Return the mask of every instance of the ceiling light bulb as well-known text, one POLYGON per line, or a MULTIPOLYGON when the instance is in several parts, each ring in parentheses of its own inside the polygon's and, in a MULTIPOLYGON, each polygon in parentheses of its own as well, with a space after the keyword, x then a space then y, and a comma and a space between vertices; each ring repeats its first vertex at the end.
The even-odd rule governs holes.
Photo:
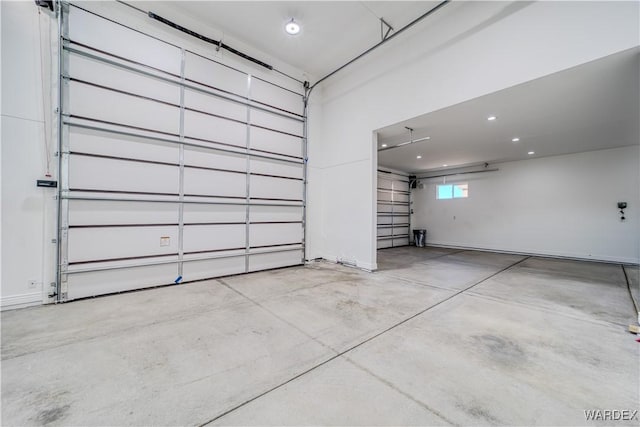
POLYGON ((444 164, 441 166, 446 167, 448 166, 448 164, 444 164))
POLYGON ((490 116, 486 119, 489 121, 493 121, 497 119, 497 117, 495 116, 490 116))
POLYGON ((300 25, 292 18, 285 26, 285 30, 288 34, 293 35, 297 35, 300 31, 300 25))
POLYGON ((534 151, 530 151, 529 150, 528 155, 532 155, 536 153, 534 151))
POLYGON ((519 142, 520 140, 520 138, 516 137, 512 139, 512 142, 519 142))
POLYGON ((387 147, 387 144, 382 144, 381 147, 383 148, 387 147))
POLYGON ((420 159, 423 157, 420 155, 419 155, 415 158, 420 159))

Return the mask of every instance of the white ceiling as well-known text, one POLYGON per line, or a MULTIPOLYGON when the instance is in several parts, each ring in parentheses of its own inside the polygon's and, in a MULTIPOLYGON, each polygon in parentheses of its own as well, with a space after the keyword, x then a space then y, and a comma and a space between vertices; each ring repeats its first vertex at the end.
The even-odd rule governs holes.
MULTIPOLYGON (((145 10, 154 10, 154 5, 165 10, 170 8, 238 40, 242 41, 273 57, 285 62, 313 76, 317 79, 329 73, 381 40, 379 16, 397 30, 437 5, 435 1, 177 1, 173 2, 130 2, 145 10), (292 37, 284 32, 284 24, 293 17, 301 24, 302 29, 300 34, 292 37)), ((268 63, 270 58, 258 58, 268 63)), ((211 33, 212 38, 219 33, 211 33)))
POLYGON ((494 93, 399 123, 379 130, 379 147, 409 140, 409 133, 404 126, 414 128, 414 140, 428 135, 431 139, 396 148, 379 151, 379 165, 409 172, 421 172, 489 162, 507 161, 588 151, 640 144, 640 92, 639 88, 640 62, 640 49, 635 48, 494 93), (497 120, 491 122, 486 119, 491 115, 497 116, 497 120), (512 142, 513 137, 520 137, 519 143, 512 142), (536 155, 528 155, 528 151, 534 151, 536 155))

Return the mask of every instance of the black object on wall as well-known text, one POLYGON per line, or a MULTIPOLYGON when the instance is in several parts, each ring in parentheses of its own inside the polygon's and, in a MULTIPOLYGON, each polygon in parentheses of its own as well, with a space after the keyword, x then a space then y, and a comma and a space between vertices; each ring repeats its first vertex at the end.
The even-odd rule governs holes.
POLYGON ((53 0, 35 0, 35 4, 40 7, 42 7, 49 8, 52 12, 54 9, 53 0))

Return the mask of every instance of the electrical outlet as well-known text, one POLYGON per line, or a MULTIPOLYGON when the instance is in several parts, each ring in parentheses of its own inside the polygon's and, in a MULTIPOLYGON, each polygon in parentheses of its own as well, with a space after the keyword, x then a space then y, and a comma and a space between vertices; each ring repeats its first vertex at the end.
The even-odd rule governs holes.
POLYGON ((160 238, 160 246, 169 246, 170 244, 170 237, 168 236, 163 236, 161 237, 160 238))

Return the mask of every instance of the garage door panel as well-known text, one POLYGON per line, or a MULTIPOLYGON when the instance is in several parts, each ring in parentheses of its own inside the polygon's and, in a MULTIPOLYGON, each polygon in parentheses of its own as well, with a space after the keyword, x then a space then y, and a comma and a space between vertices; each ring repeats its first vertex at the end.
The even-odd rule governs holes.
POLYGON ((183 213, 185 224, 215 222, 245 222, 246 216, 246 206, 233 206, 217 205, 215 209, 208 205, 190 204, 185 204, 183 213))
POLYGON ((255 109, 251 109, 251 121, 252 125, 256 125, 288 133, 302 137, 303 135, 303 125, 302 121, 263 111, 255 109))
POLYGON ((409 211, 409 206, 407 205, 394 205, 393 208, 394 212, 399 213, 408 213, 409 211))
POLYGON ((409 202, 409 188, 408 177, 399 174, 386 172, 378 171, 377 180, 377 185, 378 189, 377 194, 378 199, 377 210, 377 223, 379 227, 377 229, 377 248, 380 249, 398 246, 403 246, 408 244, 409 202))
POLYGON ((194 261, 185 261, 183 267, 183 280, 185 282, 210 278, 237 274, 245 272, 245 256, 243 255, 225 258, 194 261))
POLYGON ((303 184, 302 181, 284 178, 276 178, 260 176, 251 176, 250 183, 250 194, 252 198, 271 199, 294 200, 300 200, 303 188, 303 184))
POLYGON ((382 178, 379 177, 378 179, 378 183, 377 187, 380 189, 392 190, 392 181, 382 178))
POLYGON ((251 84, 251 99, 300 115, 303 115, 303 107, 302 96, 267 82, 257 79, 252 79, 251 84))
POLYGON ((202 195, 241 198, 246 198, 246 174, 187 168, 184 171, 184 189, 185 195, 202 195))
POLYGON ((407 194, 400 193, 394 192, 393 195, 393 200, 396 202, 401 202, 408 203, 409 201, 409 195, 407 194))
POLYGON ((291 206, 292 207, 276 206, 252 206, 250 209, 250 221, 253 222, 280 221, 302 221, 303 213, 303 208, 291 206))
POLYGON ((184 161, 187 166, 197 166, 238 171, 245 173, 247 165, 246 155, 240 154, 234 154, 197 148, 188 146, 186 146, 184 152, 184 161))
POLYGON ((295 164, 287 162, 275 161, 277 160, 250 159, 250 169, 252 173, 256 173, 270 175, 275 175, 296 178, 302 179, 304 176, 303 164, 295 164))
POLYGON ((68 276, 68 298, 70 300, 104 294, 120 292, 157 286, 170 284, 174 282, 177 277, 177 263, 173 264, 169 264, 99 271, 72 274, 68 276))
POLYGON ((178 204, 110 201, 72 200, 69 203, 69 223, 71 226, 80 225, 120 225, 143 224, 178 224, 178 204))
POLYGON ((185 107, 206 112, 224 117, 247 122, 248 106, 222 98, 217 97, 192 90, 185 90, 185 107))
POLYGON ((302 156, 302 139, 288 135, 264 129, 252 127, 251 130, 251 148, 301 158, 302 156))
POLYGON ((178 144, 156 141, 143 138, 128 136, 76 127, 69 128, 69 148, 71 152, 77 152, 103 155, 161 162, 174 163, 178 163, 179 157, 179 149, 178 144))
POLYGON ((69 160, 69 188, 74 189, 87 189, 107 191, 148 192, 163 194, 178 194, 178 185, 179 171, 178 167, 118 160, 72 155, 69 160))
POLYGON ((393 246, 405 246, 409 245, 409 240, 408 238, 404 238, 398 239, 394 238, 393 241, 393 246))
POLYGON ((208 116, 208 115, 191 111, 185 111, 184 118, 185 135, 188 137, 199 138, 211 141, 243 147, 246 147, 247 137, 247 128, 246 124, 235 122, 231 120, 208 116))
POLYGON ((179 106, 171 106, 148 100, 76 82, 68 82, 68 99, 65 104, 65 112, 75 116, 86 117, 94 119, 175 134, 179 134, 180 116, 179 106))
POLYGON ((393 234, 396 235, 407 235, 409 234, 409 230, 408 227, 394 227, 393 230, 393 234))
MULTIPOLYGON (((180 88, 178 84, 172 83, 156 78, 152 78, 134 71, 115 65, 108 64, 104 62, 75 53, 70 53, 67 67, 68 75, 72 78, 140 95, 149 97, 174 104, 180 104, 180 88)), ((144 70, 143 68, 137 67, 137 69, 144 70)))
POLYGON ((378 249, 382 249, 386 248, 393 247, 393 243, 391 239, 379 239, 381 240, 377 240, 377 247, 378 249))
POLYGON ((97 16, 81 10, 75 7, 69 7, 68 34, 71 40, 135 61, 140 62, 176 75, 180 75, 181 52, 178 48, 123 26, 116 25, 97 16))
MULTIPOLYGON (((244 97, 246 97, 248 89, 248 76, 247 74, 210 60, 201 57, 187 51, 185 58, 185 78, 191 80, 202 83, 208 86, 212 87, 244 97)), ((212 89, 203 87, 203 89, 212 90, 212 89)))
POLYGON ((378 191, 377 193, 377 197, 378 201, 390 202, 392 199, 392 193, 384 191, 378 191))
POLYGON ((124 258, 144 256, 165 255, 178 252, 178 226, 150 226, 146 227, 112 227, 90 228, 69 228, 69 262, 71 263, 119 259, 124 258), (163 246, 166 241, 167 245, 163 246))
POLYGON ((393 206, 389 204, 379 203, 377 205, 377 212, 382 213, 391 213, 393 208, 393 206))
POLYGON ((294 250, 296 251, 291 251, 271 253, 250 255, 249 258, 249 271, 256 271, 274 268, 279 268, 281 267, 298 265, 302 264, 302 259, 303 255, 302 250, 294 250))
POLYGON ((380 237, 388 236, 392 235, 393 229, 391 228, 378 228, 377 231, 377 236, 380 237))
POLYGON ((302 226, 298 223, 292 223, 290 224, 251 224, 249 229, 250 237, 249 241, 251 247, 256 247, 289 244, 296 244, 301 242, 302 238, 302 226))
POLYGON ((184 252, 188 253, 206 251, 217 251, 244 248, 246 244, 245 236, 246 224, 239 224, 237 225, 193 225, 184 227, 184 252))
MULTIPOLYGON (((95 15, 80 11, 76 5, 66 5, 71 12, 64 20, 69 26, 68 37, 82 43, 66 42, 63 57, 63 153, 60 182, 63 192, 60 248, 63 262, 61 268, 68 285, 61 281, 58 299, 65 300, 175 283, 179 276, 188 281, 298 264, 302 262, 304 172, 302 161, 303 142, 302 101, 302 96, 278 85, 299 86, 279 75, 277 85, 124 27, 95 15)), ((269 80, 268 73, 259 74, 269 80)))

